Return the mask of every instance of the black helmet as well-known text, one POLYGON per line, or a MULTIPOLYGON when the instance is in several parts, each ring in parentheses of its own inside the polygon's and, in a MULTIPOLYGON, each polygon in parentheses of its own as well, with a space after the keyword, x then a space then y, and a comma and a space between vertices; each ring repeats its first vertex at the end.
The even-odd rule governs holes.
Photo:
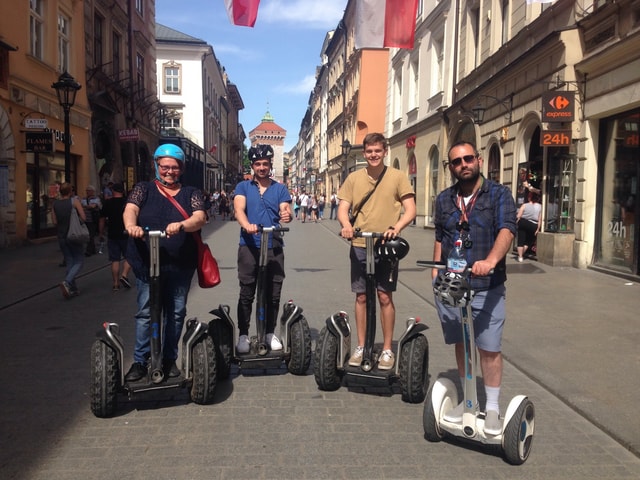
POLYGON ((257 144, 251 147, 248 152, 248 157, 251 163, 260 160, 268 160, 271 162, 274 155, 274 151, 271 145, 263 144, 257 144))
POLYGON ((473 299, 474 293, 466 279, 459 274, 442 270, 436 278, 433 288, 434 294, 443 304, 455 307, 466 307, 469 302, 473 299))
POLYGON ((410 248, 408 242, 404 239, 400 237, 394 237, 396 238, 384 240, 383 238, 378 238, 374 246, 375 252, 375 256, 392 262, 404 258, 408 253, 410 248))

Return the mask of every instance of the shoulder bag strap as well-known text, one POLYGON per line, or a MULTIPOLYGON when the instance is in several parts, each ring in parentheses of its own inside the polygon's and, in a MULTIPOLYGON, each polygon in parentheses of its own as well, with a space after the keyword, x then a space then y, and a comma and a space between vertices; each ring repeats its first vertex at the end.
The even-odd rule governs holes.
MULTIPOLYGON (((156 180, 155 182, 161 194, 171 202, 175 207, 183 216, 187 220, 189 217, 188 213, 184 209, 173 197, 167 193, 162 185, 156 180)), ((192 232, 193 236, 197 243, 202 243, 202 239, 199 232, 192 232)))
POLYGON ((366 203, 375 191, 387 170, 387 166, 386 165, 377 180, 372 190, 368 192, 366 196, 363 199, 358 205, 358 206, 353 209, 353 218, 355 219, 362 209, 366 203))

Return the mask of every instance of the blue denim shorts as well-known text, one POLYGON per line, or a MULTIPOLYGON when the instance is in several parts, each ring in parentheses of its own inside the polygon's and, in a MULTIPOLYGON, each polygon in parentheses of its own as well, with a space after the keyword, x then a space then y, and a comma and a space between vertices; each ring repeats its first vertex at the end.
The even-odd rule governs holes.
MULTIPOLYGON (((476 292, 475 296, 471 303, 476 345, 480 349, 491 352, 501 352, 501 343, 506 314, 505 306, 506 292, 505 284, 503 284, 488 290, 476 292)), ((435 302, 438 312, 446 344, 455 344, 463 341, 460 314, 459 308, 450 307, 442 304, 436 297, 435 302)))

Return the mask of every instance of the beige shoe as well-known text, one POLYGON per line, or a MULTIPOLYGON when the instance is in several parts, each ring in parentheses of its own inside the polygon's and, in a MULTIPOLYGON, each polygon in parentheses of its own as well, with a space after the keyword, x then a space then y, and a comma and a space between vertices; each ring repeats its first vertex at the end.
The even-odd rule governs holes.
POLYGON ((384 350, 381 355, 378 362, 378 368, 381 370, 390 370, 394 365, 394 353, 390 350, 384 350))
POLYGON ((363 347, 361 346, 357 346, 354 352, 350 358, 348 364, 355 367, 361 365, 363 358, 363 347))

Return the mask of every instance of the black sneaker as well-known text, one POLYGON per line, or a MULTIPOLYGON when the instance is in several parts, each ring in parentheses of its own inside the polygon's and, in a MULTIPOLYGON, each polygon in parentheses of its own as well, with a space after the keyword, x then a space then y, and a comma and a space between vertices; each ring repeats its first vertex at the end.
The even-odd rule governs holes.
POLYGON ((165 376, 170 378, 174 378, 180 376, 181 373, 176 364, 175 361, 169 360, 165 360, 163 363, 163 371, 165 376))
POLYGON ((121 276, 120 281, 120 282, 125 288, 129 289, 131 288, 131 284, 126 276, 121 276))
POLYGON ((148 371, 146 366, 138 362, 134 362, 125 377, 125 381, 130 382, 134 382, 139 380, 147 376, 148 371))

